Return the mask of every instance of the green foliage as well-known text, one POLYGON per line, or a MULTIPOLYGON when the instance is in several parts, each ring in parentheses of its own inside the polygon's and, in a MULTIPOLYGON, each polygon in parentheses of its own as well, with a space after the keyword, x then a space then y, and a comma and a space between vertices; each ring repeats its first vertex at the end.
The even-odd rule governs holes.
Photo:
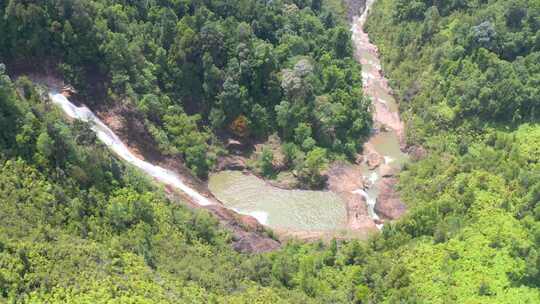
POLYGON ((535 209, 539 201, 537 186, 540 180, 538 147, 540 143, 535 82, 538 77, 538 49, 531 38, 538 30, 539 7, 537 1, 399 1, 381 0, 376 3, 368 24, 370 35, 380 47, 386 71, 400 100, 408 125, 409 143, 423 145, 430 150, 426 158, 411 164, 401 173, 399 186, 402 199, 410 206, 407 215, 400 221, 385 227, 375 246, 386 253, 379 260, 390 262, 363 280, 371 289, 367 299, 382 303, 411 302, 436 303, 534 303, 539 301, 537 219, 535 209))
POLYGON ((539 50, 534 41, 540 26, 538 20, 540 13, 537 1, 450 1, 446 2, 418 1, 392 1, 384 0, 378 2, 374 13, 368 22, 368 28, 382 52, 385 66, 392 80, 394 89, 400 98, 407 102, 412 114, 411 123, 416 126, 409 131, 418 133, 409 137, 412 142, 423 141, 437 129, 455 130, 461 127, 477 130, 499 124, 515 125, 538 120, 538 92, 537 87, 539 50))
MULTIPOLYGON (((538 95, 540 8, 537 1, 476 1, 378 0, 368 23, 371 38, 378 44, 408 125, 409 141, 429 148, 428 156, 407 166, 400 175, 399 192, 410 209, 403 219, 385 225, 381 234, 364 241, 300 244, 292 242, 275 252, 257 255, 238 254, 231 249, 232 238, 208 213, 190 211, 169 199, 147 179, 117 161, 98 143, 86 124, 69 125, 39 97, 42 93, 25 78, 13 84, 0 64, 0 301, 27 303, 123 303, 540 303, 540 136, 538 95)), ((264 137, 277 131, 283 140, 284 163, 313 188, 325 183, 321 176, 328 159, 338 154, 353 155, 370 128, 369 101, 362 96, 358 67, 353 61, 347 31, 324 2, 316 1, 160 1, 120 3, 116 1, 69 1, 64 3, 9 0, 0 3, 0 55, 10 61, 57 56, 62 70, 78 86, 96 65, 110 80, 110 95, 129 100, 139 108, 163 151, 180 154, 191 168, 203 177, 212 165, 211 130, 220 131, 242 116, 251 136, 264 137)), ((269 149, 262 149, 261 168, 270 174, 274 155, 269 149)))
POLYGON ((267 147, 263 147, 261 155, 260 165, 262 174, 267 177, 271 176, 274 172, 273 166, 274 156, 272 151, 267 147))
MULTIPOLYGON (((257 255, 240 254, 233 250, 229 233, 219 227, 217 220, 206 212, 189 210, 177 202, 168 200, 163 192, 133 168, 123 166, 89 135, 87 125, 79 123, 67 124, 47 101, 37 98, 38 94, 19 95, 9 79, 0 74, 5 82, 2 101, 5 105, 0 112, 14 132, 4 134, 0 156, 0 301, 22 303, 307 303, 348 303, 354 288, 349 282, 349 271, 329 266, 337 263, 337 243, 332 251, 332 263, 328 262, 329 256, 320 245, 289 245, 281 252, 257 255)), ((186 115, 171 116, 171 128, 195 128, 186 115), (183 119, 184 124, 174 124, 174 119, 183 119)), ((191 144, 188 138, 178 137, 178 147, 191 144)), ((271 155, 266 152, 264 159, 271 163, 271 155)), ((41 92, 30 85, 29 92, 41 92)))
POLYGON ((299 173, 299 177, 309 186, 315 188, 320 188, 325 182, 324 176, 322 174, 322 170, 326 168, 327 164, 327 157, 326 150, 320 148, 316 148, 307 154, 306 158, 301 167, 299 173))
POLYGON ((209 148, 208 142, 210 138, 210 134, 198 130, 197 123, 200 119, 199 115, 189 116, 184 113, 178 114, 168 114, 164 116, 165 125, 165 129, 169 138, 169 141, 174 148, 184 156, 185 163, 189 167, 200 177, 206 177, 209 168, 212 164, 212 160, 208 157, 207 152, 209 148))
POLYGON ((9 62, 39 62, 43 57, 54 58, 66 78, 84 94, 92 96, 92 79, 103 79, 110 99, 98 102, 129 102, 145 115, 145 124, 163 152, 181 154, 187 164, 198 176, 205 177, 213 164, 206 161, 210 131, 221 136, 237 117, 245 117, 249 123, 246 135, 260 139, 277 132, 287 142, 294 141, 291 132, 301 124, 312 124, 313 136, 306 144, 310 147, 320 146, 339 154, 343 153, 342 145, 346 145, 356 152, 370 129, 371 117, 367 106, 357 108, 357 103, 364 99, 357 89, 362 87, 358 63, 354 62, 348 27, 341 18, 334 17, 336 13, 344 15, 342 3, 327 3, 319 0, 307 1, 280 0, 269 3, 265 1, 224 0, 198 1, 150 1, 146 3, 100 0, 28 3, 18 0, 11 0, 0 7, 1 22, 0 57, 9 62), (342 111, 360 111, 362 115, 351 120, 343 120, 339 126, 350 132, 337 132, 328 136, 316 121, 320 119, 315 113, 316 97, 333 94, 334 90, 344 91, 341 100, 327 99, 330 104, 338 103, 342 111), (329 69, 341 79, 321 87, 329 69), (187 123, 190 130, 182 130, 173 124, 187 123), (193 137, 195 142, 186 144, 180 137, 193 137))

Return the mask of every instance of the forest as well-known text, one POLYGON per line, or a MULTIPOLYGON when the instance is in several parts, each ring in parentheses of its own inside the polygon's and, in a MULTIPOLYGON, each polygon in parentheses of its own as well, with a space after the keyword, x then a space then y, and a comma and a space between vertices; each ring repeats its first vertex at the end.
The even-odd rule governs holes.
POLYGON ((39 2, 9 0, 0 4, 3 17, 0 21, 0 54, 4 60, 16 63, 49 59, 59 64, 59 69, 66 80, 88 96, 95 95, 95 82, 104 83, 106 95, 94 103, 127 103, 145 115, 144 122, 163 153, 181 156, 194 173, 204 178, 212 168, 219 153, 219 139, 234 137, 243 141, 262 140, 271 134, 277 133, 288 146, 284 149, 292 160, 290 166, 303 171, 308 154, 323 151, 327 158, 353 158, 371 129, 370 103, 362 94, 360 67, 352 57, 353 53, 348 26, 343 16, 320 0, 273 1, 221 0, 201 1, 185 0, 141 1, 81 0, 54 0, 39 2))
POLYGON ((205 211, 194 211, 167 197, 162 188, 111 155, 85 123, 68 122, 47 100, 46 91, 23 76, 16 80, 9 76, 11 66, 48 60, 57 64, 63 76, 92 100, 93 79, 106 84, 106 96, 97 107, 127 102, 145 114, 145 122, 165 153, 180 154, 193 171, 204 178, 218 155, 220 138, 231 136, 253 141, 277 132, 292 157, 293 166, 307 166, 314 158, 347 159, 356 153, 371 127, 370 101, 362 95, 360 66, 355 63, 343 6, 337 1, 229 1, 161 0, 139 1, 93 0, 11 0, 0 3, 0 138, 0 302, 17 303, 540 303, 540 76, 540 2, 536 0, 467 0, 445 1, 419 0, 377 0, 366 27, 380 50, 385 71, 398 98, 407 129, 408 145, 425 147, 428 156, 408 164, 400 175, 399 190, 410 211, 401 220, 385 224, 382 232, 365 241, 289 242, 277 251, 260 254, 238 253, 231 248, 231 234, 205 211))

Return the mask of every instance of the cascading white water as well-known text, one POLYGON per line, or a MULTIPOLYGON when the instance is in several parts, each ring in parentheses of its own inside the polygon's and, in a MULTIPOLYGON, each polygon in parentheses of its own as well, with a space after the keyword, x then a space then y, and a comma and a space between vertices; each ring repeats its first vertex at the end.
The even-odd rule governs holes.
POLYGON ((130 152, 129 150, 113 131, 108 128, 105 124, 86 107, 78 107, 71 103, 63 94, 55 93, 49 93, 51 100, 61 108, 65 114, 72 118, 84 121, 91 124, 91 128, 96 134, 99 139, 117 155, 122 159, 140 169, 160 182, 175 187, 184 193, 196 203, 202 206, 214 204, 211 200, 205 197, 184 183, 177 174, 167 169, 149 163, 140 159, 130 152))
MULTIPOLYGON (((384 165, 399 169, 407 156, 401 152, 399 145, 400 133, 403 129, 396 101, 390 93, 391 92, 386 80, 381 72, 381 65, 378 55, 377 47, 370 42, 368 34, 364 30, 364 25, 367 19, 370 9, 376 0, 367 0, 365 9, 360 16, 354 17, 351 29, 353 41, 356 47, 356 56, 362 67, 362 75, 365 95, 371 97, 374 107, 374 119, 378 124, 386 126, 387 131, 376 130, 369 141, 371 145, 384 159, 384 165)), ((369 170, 366 166, 363 170, 364 180, 369 182, 366 189, 359 189, 352 192, 365 198, 369 215, 372 219, 376 220, 380 219, 375 210, 375 206, 379 195, 378 182, 382 179, 380 168, 373 170, 369 170)), ((376 226, 382 229, 382 223, 376 226)))
POLYGON ((365 9, 362 13, 359 18, 360 24, 362 27, 365 22, 366 22, 369 12, 369 11, 376 0, 367 0, 365 5, 365 9))

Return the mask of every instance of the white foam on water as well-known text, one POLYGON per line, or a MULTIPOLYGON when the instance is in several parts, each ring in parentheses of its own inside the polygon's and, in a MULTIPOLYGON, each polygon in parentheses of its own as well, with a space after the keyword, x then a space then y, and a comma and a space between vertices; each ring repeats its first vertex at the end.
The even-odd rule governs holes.
POLYGON ((269 213, 264 211, 244 211, 237 208, 229 208, 238 214, 251 216, 257 220, 260 224, 264 225, 268 225, 268 221, 269 213))
POLYGON ((374 171, 373 170, 368 178, 369 181, 373 184, 378 180, 379 176, 377 172, 374 171))
POLYGON ((175 187, 183 192, 199 205, 204 206, 214 204, 211 200, 196 191, 184 183, 177 174, 167 169, 149 163, 140 159, 130 152, 126 146, 113 131, 108 128, 100 119, 85 106, 78 107, 71 103, 64 95, 56 93, 49 93, 51 100, 63 110, 65 114, 72 118, 91 123, 91 129, 96 133, 97 137, 117 155, 124 160, 140 169, 157 180, 165 184, 175 187))
POLYGON ((360 189, 352 191, 353 194, 358 194, 367 199, 368 197, 368 195, 366 191, 362 189, 360 189))
POLYGON ((268 221, 268 216, 270 215, 266 212, 260 211, 256 211, 252 212, 248 212, 247 214, 255 218, 260 223, 264 225, 267 225, 268 221))
MULTIPOLYGON (((357 50, 364 50, 376 57, 376 47, 370 45, 368 34, 364 32, 363 28, 372 6, 376 0, 367 0, 364 12, 359 16, 354 17, 351 29, 357 50)), ((371 171, 370 176, 365 176, 369 181, 371 185, 368 191, 361 189, 353 191, 353 193, 359 194, 366 198, 367 207, 369 215, 375 220, 380 220, 374 209, 376 202, 375 187, 380 175, 375 171, 371 171)), ((365 90, 369 82, 376 85, 380 85, 384 78, 381 79, 380 75, 374 75, 364 71, 366 66, 374 67, 377 71, 381 71, 381 66, 380 61, 362 58, 367 61, 363 65, 362 79, 365 90)), ((376 100, 388 108, 388 101, 383 99, 371 96, 376 100)), ((395 160, 391 157, 385 156, 384 159, 386 164, 387 164, 395 160)), ((377 224, 377 229, 382 229, 383 224, 377 224)))

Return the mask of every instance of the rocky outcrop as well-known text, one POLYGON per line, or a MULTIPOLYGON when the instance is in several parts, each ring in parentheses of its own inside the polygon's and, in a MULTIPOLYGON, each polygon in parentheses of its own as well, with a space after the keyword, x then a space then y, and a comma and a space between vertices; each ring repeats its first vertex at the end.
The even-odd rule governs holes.
POLYGON ((379 193, 375 206, 375 211, 381 218, 392 220, 400 218, 406 211, 407 209, 406 205, 402 202, 395 188, 398 180, 394 177, 388 177, 384 178, 381 178, 378 183, 379 193))
POLYGON ((399 169, 398 169, 387 164, 383 164, 379 169, 380 176, 384 178, 390 177, 394 177, 395 176, 399 173, 399 169))
POLYGON ((368 167, 370 170, 374 170, 380 166, 384 161, 384 160, 383 156, 382 156, 376 152, 370 152, 366 157, 366 163, 368 167))
POLYGON ((347 227, 351 230, 359 232, 368 233, 378 231, 375 223, 368 213, 365 197, 358 193, 353 192, 366 187, 364 179, 362 174, 362 170, 357 166, 339 162, 332 165, 332 166, 328 171, 328 185, 330 190, 338 194, 346 202, 347 216, 347 227))
POLYGON ((326 173, 328 177, 328 189, 336 193, 349 193, 356 190, 365 188, 364 178, 363 177, 362 170, 357 166, 352 165, 347 163, 337 162, 332 165, 326 173))
POLYGON ((357 161, 363 159, 363 160, 366 164, 368 166, 369 170, 374 170, 384 163, 384 157, 378 153, 371 142, 367 142, 364 146, 363 151, 364 151, 363 156, 364 154, 363 158, 357 157, 357 161))
POLYGON ((342 195, 346 200, 347 204, 348 226, 349 229, 359 231, 377 231, 377 228, 373 219, 369 215, 367 208, 367 204, 364 196, 354 193, 343 193, 342 195))
POLYGON ((245 253, 259 253, 272 251, 278 249, 281 244, 268 236, 263 225, 258 222, 254 217, 247 215, 241 215, 219 204, 216 204, 203 207, 214 215, 225 228, 232 232, 232 245, 235 250, 245 253))
POLYGON ((230 170, 234 170, 241 171, 245 169, 246 169, 246 164, 244 158, 239 156, 226 156, 218 159, 217 170, 217 171, 230 170))
POLYGON ((345 5, 347 9, 347 14, 349 22, 350 21, 352 21, 353 17, 361 15, 364 10, 365 10, 366 6, 366 0, 345 0, 345 5))
POLYGON ((267 252, 275 250, 279 248, 279 243, 276 241, 265 237, 265 238, 255 234, 250 234, 238 240, 235 240, 233 244, 233 249, 239 252, 250 253, 260 253, 267 252))

